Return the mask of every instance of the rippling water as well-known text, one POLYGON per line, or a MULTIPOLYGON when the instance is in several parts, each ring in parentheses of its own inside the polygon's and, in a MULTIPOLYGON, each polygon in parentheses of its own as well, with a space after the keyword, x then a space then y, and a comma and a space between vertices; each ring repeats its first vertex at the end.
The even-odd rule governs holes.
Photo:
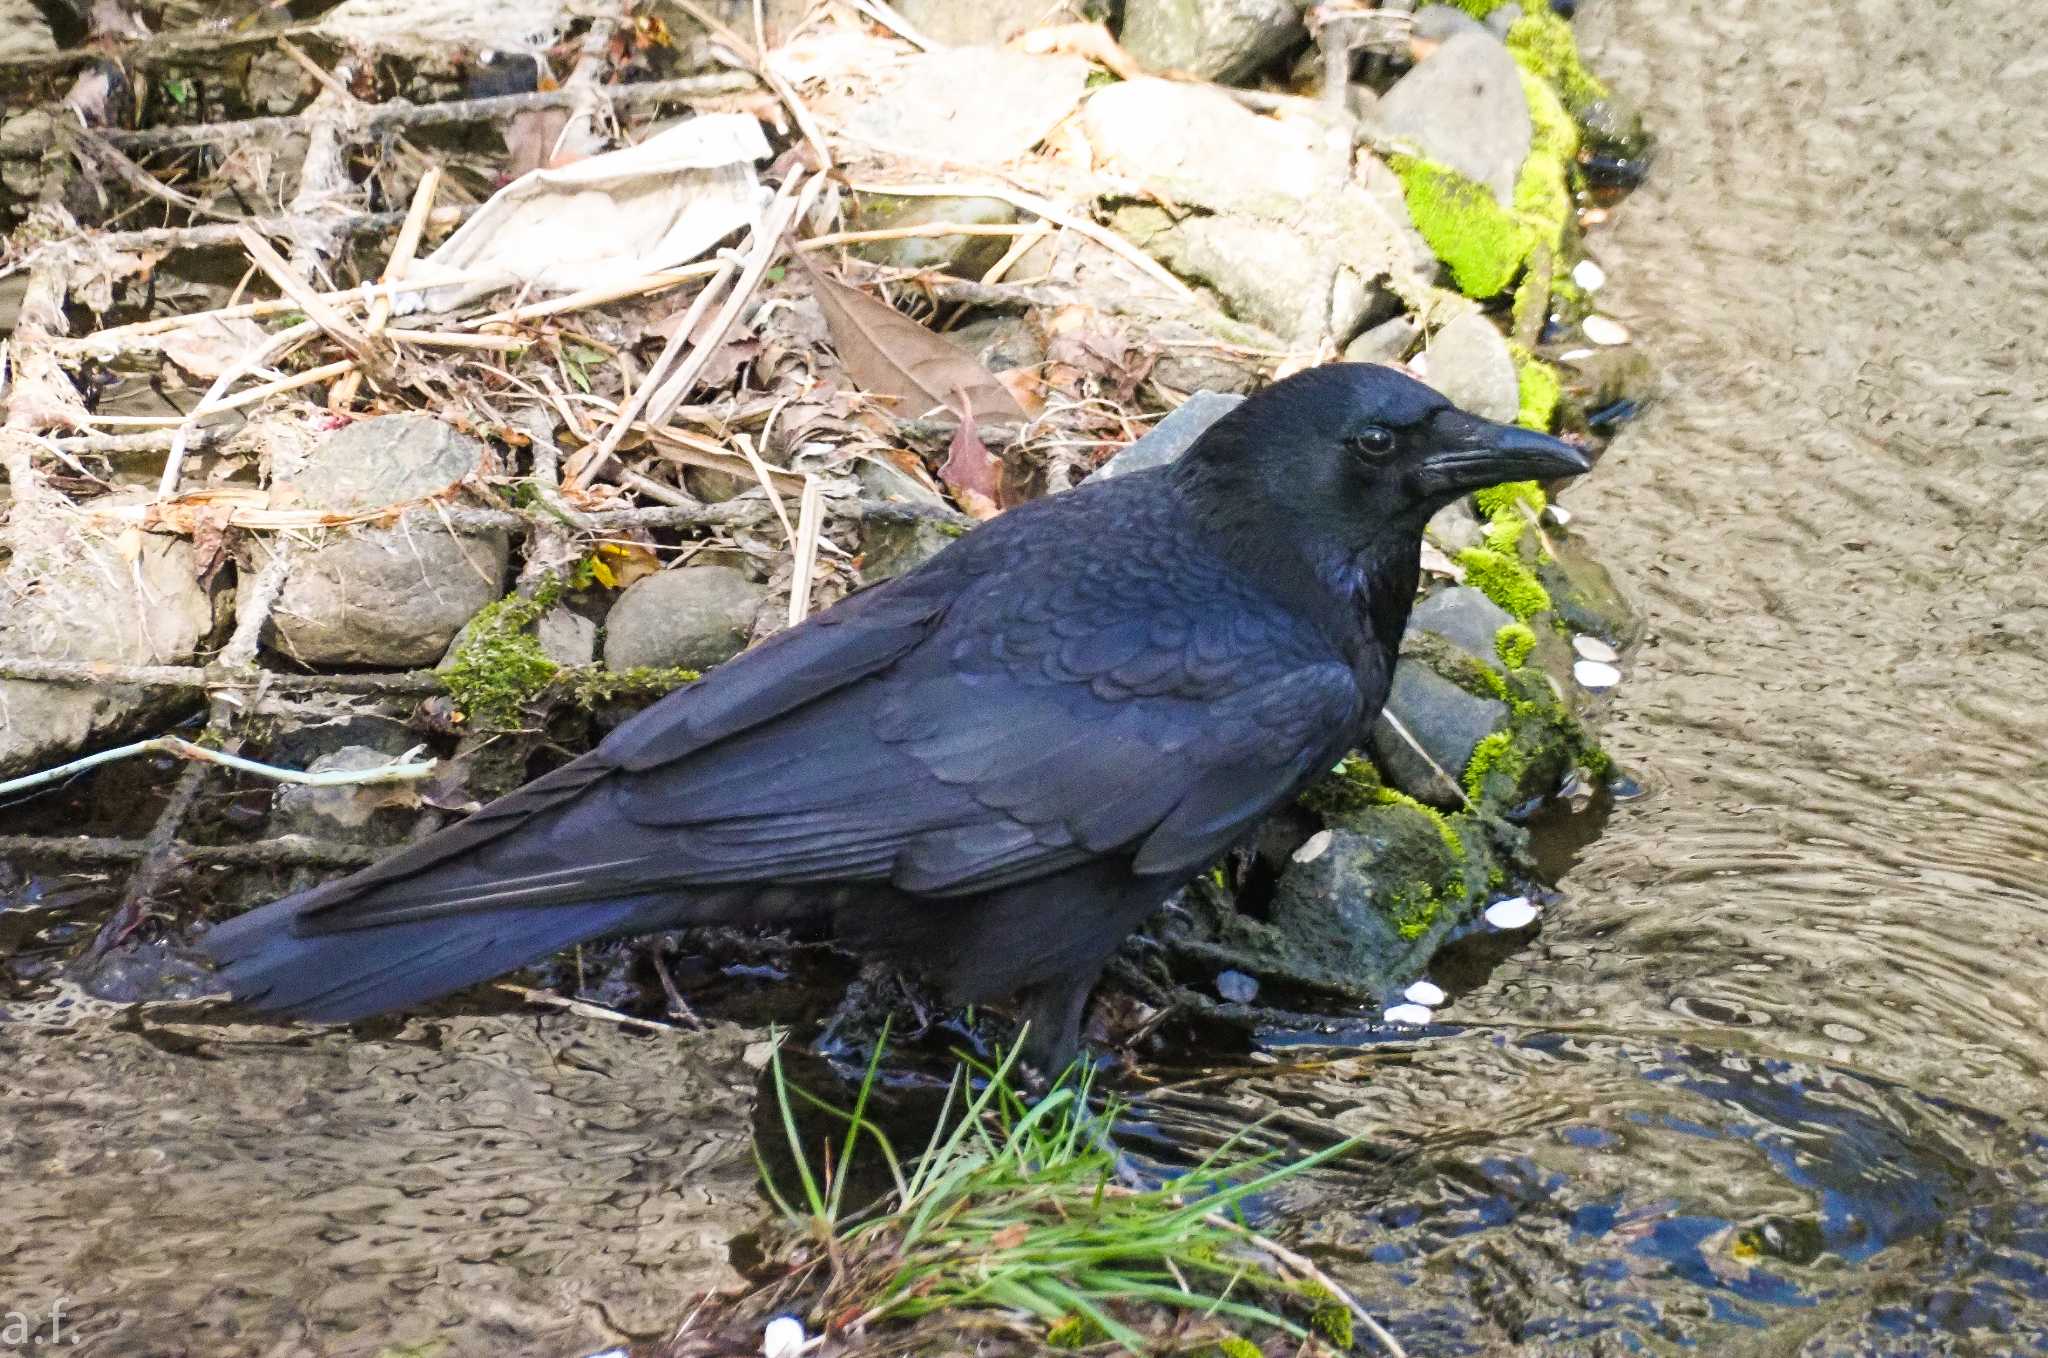
POLYGON ((1612 748, 1651 787, 1583 851, 1539 939, 1442 1012, 1462 1030, 1239 1081, 1226 1107, 1162 1095, 1157 1119, 1195 1134, 1274 1107, 1313 1111, 1391 1148, 1371 1173, 1299 1191, 1289 1210, 1419 1353, 2048 1353, 2048 1087, 2048 983, 2048 766, 2044 766, 2048 471, 2048 53, 2033 5, 1613 0, 1581 19, 1597 67, 1643 100, 1663 143, 1655 174, 1594 243, 1614 282, 1601 300, 1656 352, 1666 376, 1660 399, 1568 502, 1651 619, 1607 729, 1612 748))
MULTIPOLYGON (((1614 281, 1601 300, 1655 351, 1667 374, 1661 398, 1569 502, 1651 619, 1607 728, 1615 753, 1649 785, 1580 856, 1538 940, 1459 994, 1424 1040, 1332 1047, 1274 1035, 1281 1062, 1151 1095, 1141 1113, 1194 1143, 1268 1112, 1279 1135, 1367 1134, 1375 1154, 1294 1188, 1281 1207, 1417 1353, 2048 1353, 2048 1060, 2043 722, 2048 518, 2048 64, 2035 7, 2016 0, 1971 3, 1606 0, 1581 19, 1598 68, 1643 99, 1664 146, 1654 177, 1595 243, 1614 281)), ((92 1352, 364 1353, 445 1335, 459 1352, 564 1353, 672 1324, 689 1292, 726 1278, 725 1240, 757 1215, 739 1037, 648 1038, 564 1015, 426 1017, 369 1037, 119 1019, 43 1001, 0 1022, 0 1149, 7 1165, 0 1312, 66 1295, 92 1352)))

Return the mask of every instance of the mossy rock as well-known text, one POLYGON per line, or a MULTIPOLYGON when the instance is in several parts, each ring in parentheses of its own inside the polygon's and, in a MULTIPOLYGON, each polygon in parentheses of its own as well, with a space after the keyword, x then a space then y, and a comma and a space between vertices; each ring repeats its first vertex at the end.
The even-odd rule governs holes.
POLYGON ((1501 206, 1489 189, 1440 164, 1416 157, 1394 156, 1389 163, 1401 181, 1412 222, 1439 259, 1448 267, 1459 290, 1472 298, 1488 298, 1505 291, 1516 278, 1538 237, 1515 213, 1501 206))
POLYGON ((1593 635, 1618 648, 1626 648, 1641 639, 1643 621, 1616 584, 1610 572, 1568 537, 1554 533, 1551 538, 1554 554, 1537 562, 1535 572, 1560 622, 1571 631, 1593 635))

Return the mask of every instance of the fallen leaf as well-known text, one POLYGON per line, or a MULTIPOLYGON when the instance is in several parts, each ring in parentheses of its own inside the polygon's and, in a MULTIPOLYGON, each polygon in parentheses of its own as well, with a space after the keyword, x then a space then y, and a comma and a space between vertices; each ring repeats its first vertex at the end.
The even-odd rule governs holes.
POLYGON ((272 337, 259 323, 247 318, 226 319, 216 316, 201 316, 169 333, 163 338, 162 351, 176 364, 194 376, 205 379, 216 379, 240 358, 267 343, 272 337))
POLYGON ((1016 1222, 997 1231, 989 1239, 990 1248, 997 1250, 1011 1250, 1021 1245, 1028 1236, 1029 1228, 1026 1223, 1016 1222))
POLYGON ((940 470, 940 479, 953 491, 962 508, 975 518, 985 520, 1000 512, 1003 467, 980 438, 976 428, 972 405, 963 392, 961 396, 962 418, 949 443, 947 457, 940 470))
POLYGON ((858 385, 873 395, 895 398, 894 414, 904 418, 918 417, 942 407, 963 415, 971 408, 992 419, 1023 421, 1028 417, 1013 395, 984 366, 952 343, 879 300, 822 276, 806 264, 843 367, 858 385))

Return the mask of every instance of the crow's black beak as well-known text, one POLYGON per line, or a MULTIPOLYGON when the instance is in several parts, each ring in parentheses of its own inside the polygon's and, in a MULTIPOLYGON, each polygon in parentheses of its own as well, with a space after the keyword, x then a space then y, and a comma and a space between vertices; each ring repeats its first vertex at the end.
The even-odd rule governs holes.
POLYGON ((1424 459, 1422 471, 1436 493, 1461 493, 1508 481, 1546 480, 1583 474, 1592 466, 1584 451, 1560 439, 1516 426, 1498 423, 1453 408, 1440 412, 1432 422, 1430 432, 1437 449, 1424 459))

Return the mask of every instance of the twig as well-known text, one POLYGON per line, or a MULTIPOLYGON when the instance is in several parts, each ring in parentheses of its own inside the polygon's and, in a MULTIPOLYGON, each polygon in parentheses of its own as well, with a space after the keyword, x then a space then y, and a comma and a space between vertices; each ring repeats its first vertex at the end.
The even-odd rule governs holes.
POLYGON ((438 767, 438 761, 402 762, 424 747, 417 747, 398 762, 361 770, 337 770, 315 773, 277 767, 202 746, 176 736, 158 736, 100 752, 40 772, 0 782, 0 795, 12 794, 67 779, 91 768, 152 753, 168 753, 184 759, 216 764, 276 781, 311 786, 327 786, 412 781, 430 776, 438 767))
POLYGON ((725 266, 722 260, 647 274, 628 282, 585 289, 556 298, 530 303, 492 313, 463 323, 471 328, 528 321, 567 311, 585 309, 679 285, 695 279, 716 274, 725 266))
POLYGON ((312 322, 359 361, 370 362, 371 343, 364 333, 325 302, 262 237, 245 227, 239 227, 238 239, 251 258, 279 289, 298 304, 312 322))
POLYGON ((267 670, 226 671, 216 667, 120 665, 89 661, 66 661, 0 657, 0 678, 75 685, 121 685, 167 688, 210 689, 266 688, 274 692, 326 692, 390 696, 414 696, 438 692, 442 684, 433 671, 382 673, 294 674, 267 670))
MULTIPOLYGON (((477 120, 491 120, 520 111, 574 106, 591 91, 563 89, 420 104, 397 98, 362 111, 355 124, 355 135, 366 139, 397 128, 477 120)), ((303 114, 105 134, 109 142, 131 153, 271 139, 304 132, 303 114)), ((638 107, 667 101, 744 92, 758 82, 743 72, 717 72, 668 80, 604 87, 597 91, 615 107, 638 107)))
MULTIPOLYGON (((388 851, 361 845, 289 835, 257 843, 209 846, 174 840, 169 849, 177 861, 191 864, 356 867, 365 866, 385 856, 388 851)), ((110 865, 139 861, 151 851, 147 840, 76 836, 17 836, 0 836, 0 858, 91 865, 110 865)))
POLYGON ((579 1016, 620 1026, 654 1032, 679 1032, 674 1025, 636 1017, 583 1001, 563 996, 551 991, 502 982, 495 987, 501 991, 512 994, 527 1002, 559 1009, 579 1016))
POLYGON ((198 419, 213 412, 214 405, 240 377, 252 369, 270 362, 320 331, 316 322, 307 321, 267 338, 266 342, 229 365, 218 377, 198 404, 182 418, 177 427, 158 487, 158 499, 168 499, 174 495, 179 484, 186 442, 198 419))
POLYGON ((580 487, 588 484, 611 458, 627 431, 657 390, 676 357, 689 343, 692 335, 709 307, 717 301, 739 266, 735 259, 728 257, 699 292, 676 325, 650 369, 619 410, 604 438, 586 460, 572 484, 580 487))
POLYGON ((810 588, 817 561, 822 515, 822 493, 817 477, 806 477, 800 508, 793 558, 791 593, 788 621, 791 627, 801 623, 807 615, 810 603, 810 588))
POLYGON ((977 196, 992 197, 1084 236, 1117 254, 1177 297, 1193 299, 1194 295, 1185 283, 1121 236, 1060 208, 1040 196, 1005 185, 978 183, 944 184, 893 184, 864 182, 851 185, 853 191, 892 195, 946 197, 977 196))
POLYGON ((837 245, 914 238, 952 236, 1042 236, 1047 230, 1046 224, 928 222, 896 227, 835 232, 807 238, 796 246, 799 251, 809 252, 837 245))
POLYGON ((1393 1358, 1408 1358, 1404 1348, 1352 1295, 1308 1258, 1218 1213, 1204 1213, 1204 1221, 1232 1232, 1291 1267, 1304 1274, 1342 1303, 1393 1358))
MULTIPOLYGON (((779 251, 782 236, 812 197, 810 186, 822 182, 822 176, 809 180, 801 169, 790 172, 765 212, 754 233, 752 247, 738 281, 688 357, 656 386, 652 374, 643 387, 652 387, 651 392, 635 392, 633 400, 646 410, 649 424, 659 424, 688 393, 779 251)), ((622 419, 569 482, 570 489, 584 490, 597 475, 622 436, 628 420, 622 419)))
POLYGON ((932 51, 938 45, 924 35, 883 0, 848 0, 852 6, 922 51, 932 51))
MULTIPOLYGON (((405 221, 389 256, 379 282, 389 285, 398 283, 405 278, 412 264, 442 178, 442 169, 437 163, 429 166, 419 181, 405 221)), ((383 291, 371 301, 363 332, 373 340, 384 334, 393 309, 393 294, 383 291)), ((360 371, 343 375, 329 396, 329 408, 344 409, 353 402, 362 380, 360 371)))

